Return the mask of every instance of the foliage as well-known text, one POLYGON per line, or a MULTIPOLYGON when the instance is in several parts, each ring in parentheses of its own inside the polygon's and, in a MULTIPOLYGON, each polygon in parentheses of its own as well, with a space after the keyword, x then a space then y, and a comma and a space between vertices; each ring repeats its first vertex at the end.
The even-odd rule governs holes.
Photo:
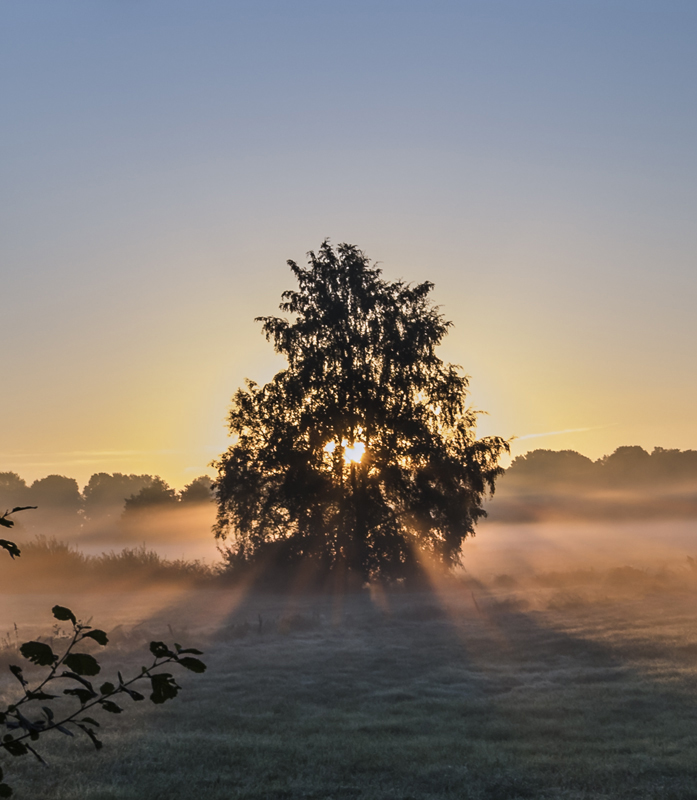
POLYGON ((650 453, 638 446, 621 446, 612 453, 594 461, 572 450, 559 450, 537 449, 516 457, 506 472, 502 485, 524 485, 541 490, 550 483, 565 483, 576 488, 591 487, 600 489, 617 488, 633 489, 663 487, 669 488, 697 482, 697 451, 672 449, 657 447, 650 453))
MULTIPOLYGON (((69 608, 57 605, 52 610, 55 620, 72 624, 72 636, 63 654, 56 654, 51 645, 38 641, 26 642, 19 647, 20 654, 33 665, 49 671, 32 686, 20 666, 11 665, 9 669, 21 686, 22 696, 0 713, 0 724, 8 730, 0 742, 0 748, 15 758, 31 754, 41 763, 46 763, 34 745, 41 735, 54 730, 72 738, 77 730, 89 738, 98 751, 103 746, 95 730, 101 723, 85 713, 101 711, 118 715, 124 709, 114 700, 126 696, 135 701, 145 700, 144 695, 134 689, 133 684, 150 681, 149 699, 157 705, 177 696, 180 689, 171 672, 163 672, 161 668, 172 663, 196 673, 203 673, 207 666, 197 657, 202 651, 175 643, 172 649, 160 641, 150 642, 151 664, 143 667, 135 677, 125 680, 119 671, 117 683, 106 681, 96 688, 89 679, 102 672, 98 660, 90 653, 77 651, 76 646, 95 643, 103 648, 108 644, 108 636, 104 631, 80 622, 69 608), (72 700, 72 706, 66 710, 61 700, 72 700)), ((0 525, 10 528, 14 523, 9 515, 32 507, 17 507, 0 516, 0 525)), ((0 540, 0 546, 7 550, 12 558, 21 554, 15 542, 0 540)), ((12 796, 12 788, 3 781, 3 772, 0 768, 0 798, 12 796)))
POLYGON ((52 474, 33 482, 29 489, 29 498, 32 503, 40 508, 46 508, 52 513, 59 509, 68 513, 77 513, 82 507, 82 497, 76 480, 65 476, 52 474))
POLYGON ((29 505, 29 488, 24 480, 16 472, 0 472, 0 507, 12 504, 29 505))
POLYGON ((498 483, 496 501, 487 509, 494 520, 511 522, 527 522, 565 519, 602 520, 693 519, 697 517, 697 451, 657 448, 650 453, 638 446, 624 446, 594 461, 572 450, 537 449, 515 458, 498 483))
POLYGON ((85 518, 89 520, 99 520, 108 517, 117 517, 122 513, 126 498, 133 495, 137 495, 144 487, 150 485, 154 476, 116 473, 97 473, 92 475, 83 490, 83 509, 85 518))
POLYGON ((161 478, 156 476, 149 485, 144 486, 138 493, 125 499, 125 513, 131 512, 148 507, 157 507, 162 508, 171 506, 177 503, 177 496, 176 491, 172 488, 161 478))
POLYGON ((213 488, 213 482, 211 478, 207 476, 200 476, 187 485, 179 494, 180 502, 188 504, 205 503, 210 502, 214 500, 213 488))
POLYGON ((0 507, 14 505, 39 507, 39 511, 28 520, 23 520, 29 530, 39 531, 60 528, 70 528, 103 526, 117 522, 126 508, 130 511, 153 509, 182 509, 213 501, 212 479, 206 475, 197 477, 177 493, 160 476, 113 473, 93 473, 81 493, 75 479, 54 474, 37 480, 30 485, 15 472, 0 472, 0 507))
POLYGON ((236 440, 214 465, 220 473, 215 484, 219 506, 215 535, 232 540, 228 554, 232 565, 262 562, 269 557, 288 563, 311 560, 325 570, 350 570, 365 578, 377 576, 400 578, 413 574, 424 554, 450 566, 458 561, 462 543, 483 513, 482 499, 500 473, 498 457, 509 448, 501 437, 475 439, 476 413, 466 406, 468 380, 456 366, 444 363, 434 352, 450 326, 429 299, 432 283, 387 282, 358 248, 344 243, 334 249, 325 241, 317 254, 310 252, 308 269, 288 261, 300 289, 284 292, 281 310, 294 318, 261 317, 263 332, 289 364, 263 387, 251 381, 234 396, 228 424, 236 440))
MULTIPOLYGON (((10 528, 14 526, 14 520, 10 519, 11 515, 18 512, 34 508, 34 506, 25 506, 21 507, 16 507, 11 510, 5 511, 0 518, 0 526, 10 528)), ((0 547, 6 550, 13 559, 20 554, 20 550, 14 542, 3 539, 0 539, 0 547)))

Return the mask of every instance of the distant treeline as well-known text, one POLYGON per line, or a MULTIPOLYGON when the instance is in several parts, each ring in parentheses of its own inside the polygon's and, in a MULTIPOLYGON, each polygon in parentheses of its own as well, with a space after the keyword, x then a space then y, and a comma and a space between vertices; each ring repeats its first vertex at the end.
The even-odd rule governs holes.
MULTIPOLYGON (((697 518, 697 451, 657 448, 650 453, 638 446, 625 446, 595 461, 575 451, 538 449, 516 458, 497 483, 495 497, 486 506, 491 520, 514 522, 528 522, 552 519, 588 519, 697 518)), ((42 528, 47 521, 77 524, 82 527, 134 521, 149 511, 174 511, 206 506, 214 500, 211 477, 201 475, 180 491, 173 489, 160 476, 97 473, 92 476, 82 492, 73 478, 53 474, 28 484, 14 472, 0 473, 0 512, 18 505, 37 505, 39 510, 17 520, 31 528, 42 528)))
POLYGON ((650 453, 638 446, 625 446, 595 461, 571 450, 556 451, 540 449, 515 458, 497 484, 495 497, 488 507, 490 519, 506 521, 535 521, 545 519, 633 519, 671 517, 697 517, 697 451, 657 448, 650 453))
POLYGON ((173 489, 160 476, 113 473, 95 473, 81 492, 75 479, 60 475, 50 475, 28 484, 15 472, 2 472, 0 476, 0 512, 16 506, 37 506, 38 510, 17 519, 17 525, 25 524, 33 527, 49 518, 62 522, 105 523, 149 509, 174 510, 213 502, 212 481, 208 476, 199 476, 179 492, 173 489))

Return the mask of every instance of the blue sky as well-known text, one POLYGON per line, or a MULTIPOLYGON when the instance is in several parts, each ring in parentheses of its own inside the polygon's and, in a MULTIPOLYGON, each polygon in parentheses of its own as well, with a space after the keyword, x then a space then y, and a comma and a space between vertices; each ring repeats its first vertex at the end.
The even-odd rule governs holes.
POLYGON ((0 135, 4 392, 0 467, 34 478, 54 471, 84 480, 94 471, 158 472, 180 486, 226 446, 224 419, 230 396, 246 375, 264 381, 280 366, 252 318, 273 312, 291 280, 284 259, 300 260, 325 237, 357 244, 383 267, 386 277, 434 281, 434 297, 455 325, 441 352, 472 375, 472 404, 487 410, 480 431, 520 437, 513 449, 572 447, 595 458, 621 444, 697 448, 695 344, 697 142, 697 5, 684 2, 209 2, 27 2, 0 6, 0 59, 4 120, 0 135))

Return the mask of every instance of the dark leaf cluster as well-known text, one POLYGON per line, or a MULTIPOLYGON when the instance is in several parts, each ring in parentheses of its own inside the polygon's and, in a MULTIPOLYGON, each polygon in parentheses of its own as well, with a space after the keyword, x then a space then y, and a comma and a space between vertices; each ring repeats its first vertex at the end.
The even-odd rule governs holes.
MULTIPOLYGON (((132 686, 137 683, 150 683, 150 701, 160 704, 177 696, 180 689, 171 672, 162 672, 164 665, 179 666, 197 673, 205 672, 206 664, 192 656, 201 655, 201 651, 176 644, 171 648, 161 642, 152 642, 149 648, 154 660, 135 677, 125 680, 119 671, 117 683, 107 681, 97 685, 90 680, 101 672, 101 667, 94 655, 76 650, 81 643, 94 642, 101 646, 108 645, 108 636, 104 631, 80 622, 69 608, 57 605, 52 609, 55 620, 72 624, 72 633, 69 641, 62 653, 56 653, 50 644, 38 641, 25 642, 20 648, 21 655, 33 665, 49 670, 33 687, 20 666, 12 665, 9 669, 21 687, 22 696, 0 713, 0 724, 7 730, 0 741, 0 750, 16 757, 32 754, 39 762, 45 762, 33 744, 44 734, 53 730, 70 737, 81 731, 99 751, 103 746, 97 732, 101 724, 91 715, 99 710, 118 715, 124 710, 120 704, 124 698, 140 702, 146 698, 132 686), (75 706, 58 714, 50 702, 65 698, 75 700, 75 706)), ((13 791, 6 783, 0 783, 0 797, 9 797, 13 791)))
MULTIPOLYGON (((14 520, 10 519, 11 515, 18 512, 36 508, 35 506, 18 506, 6 511, 0 516, 0 526, 8 528, 12 528, 14 525, 14 520)), ((4 549, 8 552, 12 559, 20 555, 20 550, 14 542, 3 539, 0 539, 0 548, 4 549)))

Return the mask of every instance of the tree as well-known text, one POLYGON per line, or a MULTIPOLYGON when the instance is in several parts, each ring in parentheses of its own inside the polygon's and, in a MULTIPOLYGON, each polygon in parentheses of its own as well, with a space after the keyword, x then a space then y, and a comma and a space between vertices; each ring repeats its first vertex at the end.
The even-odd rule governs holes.
POLYGON ((204 475, 198 477, 188 484, 181 491, 179 496, 181 504, 190 505, 209 503, 214 500, 214 496, 212 488, 213 482, 209 476, 204 475))
POLYGON ((125 499, 124 514, 142 510, 156 508, 161 509, 174 506, 177 502, 176 490, 172 489, 160 476, 155 476, 149 484, 140 489, 138 493, 125 499))
POLYGON ((120 473, 98 473, 92 475, 83 492, 84 515, 87 520, 93 522, 101 522, 118 518, 124 509, 126 498, 138 494, 143 488, 152 484, 154 478, 149 475, 127 475, 120 473))
POLYGON ((46 507, 49 512, 63 511, 76 515, 82 509, 82 497, 76 480, 65 476, 53 474, 34 481, 29 490, 29 498, 32 503, 40 507, 46 507))
POLYGON ((29 488, 24 480, 17 474, 13 472, 0 472, 0 508, 21 504, 26 505, 29 501, 29 488))
POLYGON ((228 558, 233 567, 274 561, 286 564, 312 562, 322 571, 351 571, 366 580, 374 577, 403 578, 413 575, 425 555, 449 567, 459 562, 461 546, 485 512, 480 504, 500 473, 498 458, 509 447, 501 437, 475 438, 477 412, 466 406, 468 380, 459 367, 444 363, 434 352, 451 326, 429 299, 433 283, 387 282, 359 249, 346 243, 333 248, 325 241, 317 254, 310 252, 307 269, 288 261, 300 288, 282 293, 281 310, 293 318, 261 317, 263 332, 289 364, 263 387, 251 381, 234 395, 228 425, 236 441, 218 460, 216 536, 229 540, 228 558))

